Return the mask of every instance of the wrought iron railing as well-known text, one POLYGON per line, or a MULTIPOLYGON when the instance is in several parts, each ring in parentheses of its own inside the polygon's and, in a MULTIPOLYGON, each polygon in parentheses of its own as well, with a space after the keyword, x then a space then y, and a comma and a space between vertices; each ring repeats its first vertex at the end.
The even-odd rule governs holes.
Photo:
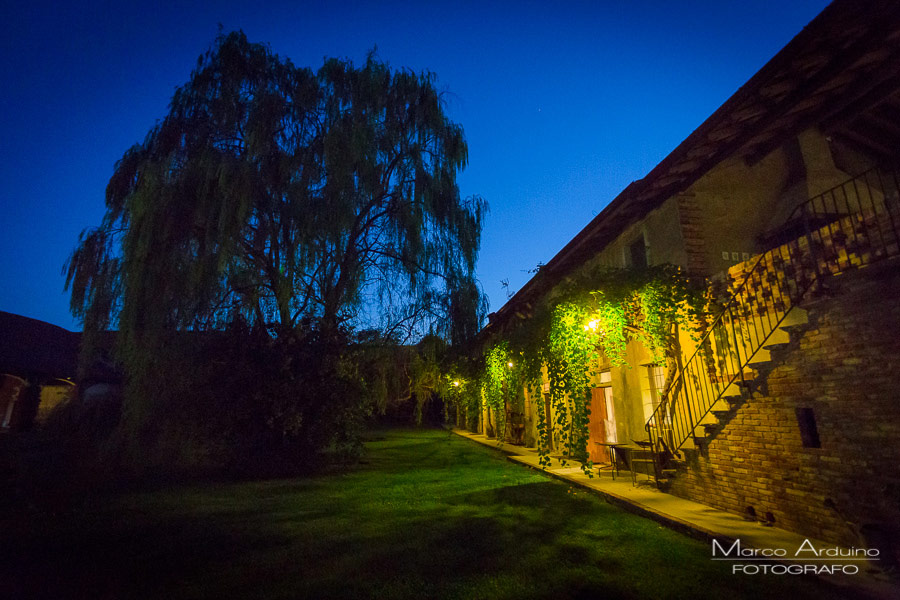
POLYGON ((721 311, 709 325, 692 355, 684 361, 673 383, 647 422, 646 428, 656 459, 656 475, 658 479, 668 457, 675 457, 688 439, 700 440, 697 430, 718 403, 743 397, 760 373, 752 365, 762 363, 772 336, 785 322, 787 315, 813 288, 823 286, 827 277, 900 254, 900 177, 897 172, 872 169, 808 200, 796 208, 779 231, 769 238, 771 249, 744 264, 746 268, 732 269, 721 311))

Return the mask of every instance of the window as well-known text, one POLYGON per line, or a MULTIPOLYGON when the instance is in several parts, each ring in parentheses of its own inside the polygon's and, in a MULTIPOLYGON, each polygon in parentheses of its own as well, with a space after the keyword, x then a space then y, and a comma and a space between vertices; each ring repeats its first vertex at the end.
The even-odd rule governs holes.
POLYGON ((614 414, 614 403, 611 386, 610 387, 602 388, 605 402, 606 404, 606 417, 604 420, 604 425, 605 441, 609 443, 614 443, 618 442, 616 424, 614 414))
POLYGON ((796 408, 796 414, 800 431, 801 439, 803 447, 810 448, 821 448, 821 444, 817 429, 816 419, 812 408, 796 408))
POLYGON ((645 237, 642 233, 636 240, 629 245, 626 251, 626 266, 637 268, 641 268, 649 266, 647 247, 645 237))
POLYGON ((646 370, 642 382, 642 400, 644 411, 645 421, 650 418, 660 402, 662 389, 665 381, 665 367, 659 365, 652 364, 643 366, 646 370))

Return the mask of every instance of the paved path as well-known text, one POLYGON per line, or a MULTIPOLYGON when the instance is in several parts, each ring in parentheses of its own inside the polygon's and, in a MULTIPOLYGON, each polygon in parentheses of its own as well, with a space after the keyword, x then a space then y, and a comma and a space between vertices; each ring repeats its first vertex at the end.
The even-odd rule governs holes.
MULTIPOLYGON (((709 542, 712 554, 713 540, 727 553, 737 539, 741 548, 770 549, 785 549, 787 557, 778 561, 817 565, 828 564, 847 564, 841 561, 810 561, 811 552, 803 551, 795 558, 798 549, 813 547, 818 550, 835 547, 831 544, 781 529, 746 520, 741 517, 659 491, 645 476, 639 476, 637 485, 633 485, 631 472, 623 471, 614 479, 612 471, 604 470, 590 478, 571 460, 568 466, 562 466, 559 460, 551 458, 551 465, 544 471, 549 475, 593 491, 612 503, 690 536, 709 542)), ((900 587, 886 579, 882 574, 870 574, 871 564, 858 560, 859 571, 858 575, 820 575, 827 581, 836 585, 850 587, 874 598, 900 598, 900 587)), ((507 454, 509 460, 540 470, 539 456, 536 450, 508 444, 498 444, 495 439, 459 429, 452 429, 458 435, 507 454)), ((758 564, 744 560, 743 564, 758 564)), ((733 549, 729 557, 736 556, 733 549)))

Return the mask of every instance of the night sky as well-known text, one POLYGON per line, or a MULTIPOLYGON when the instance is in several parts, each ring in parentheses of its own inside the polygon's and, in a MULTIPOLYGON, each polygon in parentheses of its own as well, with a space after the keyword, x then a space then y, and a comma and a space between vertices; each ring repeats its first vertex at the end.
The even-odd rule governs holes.
POLYGON ((82 229, 99 224, 104 211, 104 189, 116 160, 164 115, 175 87, 186 82, 198 56, 209 48, 221 25, 225 31, 242 28, 253 42, 267 42, 275 52, 316 70, 331 55, 361 63, 370 48, 394 68, 434 71, 447 94, 449 115, 464 127, 469 145, 469 165, 459 178, 462 194, 484 196, 491 208, 484 230, 478 275, 494 311, 507 300, 501 279, 515 292, 530 276, 526 271, 549 259, 631 181, 643 177, 828 4, 823 0, 715 2, 424 2, 140 2, 88 2, 5 2, 0 22, 0 308, 76 330, 81 326, 70 315, 61 270, 82 229))

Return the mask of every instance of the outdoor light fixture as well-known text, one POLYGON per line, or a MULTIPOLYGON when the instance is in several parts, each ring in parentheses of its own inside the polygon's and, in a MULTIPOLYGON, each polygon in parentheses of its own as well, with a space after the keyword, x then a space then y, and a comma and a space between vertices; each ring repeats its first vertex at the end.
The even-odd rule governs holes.
POLYGON ((511 368, 513 367, 513 362, 511 361, 509 362, 508 363, 508 367, 511 368))
POLYGON ((597 330, 599 324, 597 320, 591 320, 584 326, 584 330, 588 330, 595 331, 597 330))
POLYGON ((454 380, 452 383, 453 386, 455 387, 459 387, 460 383, 459 380, 454 380))

